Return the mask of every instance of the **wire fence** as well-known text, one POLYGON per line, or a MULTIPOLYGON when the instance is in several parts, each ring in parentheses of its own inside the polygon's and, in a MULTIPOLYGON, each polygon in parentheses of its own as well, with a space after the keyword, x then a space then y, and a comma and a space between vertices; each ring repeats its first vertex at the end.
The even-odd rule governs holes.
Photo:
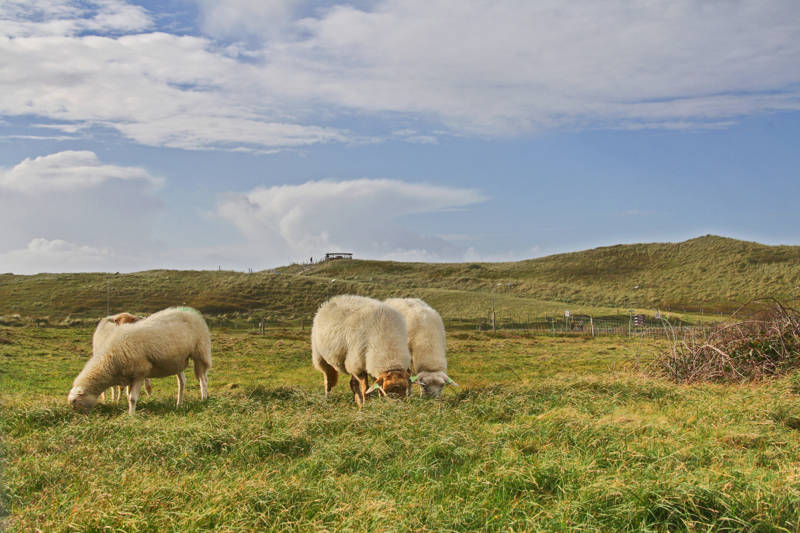
MULTIPOLYGON (((542 318, 521 320, 502 317, 477 319, 444 318, 445 326, 448 331, 473 331, 525 332, 529 334, 551 336, 640 336, 652 338, 671 338, 673 334, 663 320, 649 317, 641 321, 634 321, 632 316, 628 319, 611 317, 596 319, 588 315, 563 318, 542 318)), ((701 334, 710 329, 710 325, 685 323, 674 319, 670 321, 676 334, 681 335, 685 333, 701 334)))
MULTIPOLYGON (((667 323, 660 318, 648 317, 637 323, 631 316, 628 320, 623 317, 606 317, 598 319, 587 315, 583 316, 578 315, 567 319, 545 318, 536 318, 521 320, 508 317, 482 318, 466 318, 444 317, 443 321, 447 332, 483 332, 518 333, 528 335, 555 336, 581 336, 585 337, 616 336, 646 337, 657 339, 661 338, 665 339, 686 334, 695 335, 703 335, 712 328, 712 324, 689 324, 673 318, 667 323)), ((310 330, 313 316, 288 320, 251 317, 245 327, 264 334, 268 328, 281 327, 298 327, 302 330, 310 330)), ((213 326, 234 328, 243 324, 239 321, 223 317, 208 317, 209 324, 213 326)))

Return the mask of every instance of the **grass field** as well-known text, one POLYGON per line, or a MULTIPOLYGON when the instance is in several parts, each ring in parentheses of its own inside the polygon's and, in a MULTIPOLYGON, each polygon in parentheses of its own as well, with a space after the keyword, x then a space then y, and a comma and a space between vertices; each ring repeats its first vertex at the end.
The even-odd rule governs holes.
POLYGON ((0 327, 0 391, 2 403, 3 498, 8 531, 114 531, 371 530, 378 531, 693 530, 797 531, 800 526, 800 392, 795 376, 753 385, 675 385, 644 372, 658 347, 626 338, 553 338, 457 331, 449 336, 450 375, 462 386, 446 390, 442 400, 372 401, 360 412, 354 406, 346 383, 339 383, 328 401, 323 396, 321 378, 310 364, 308 333, 295 329, 269 329, 266 335, 213 329, 214 365, 210 375, 210 400, 199 402, 197 383, 190 383, 185 407, 174 407, 175 380, 154 380, 154 397, 141 400, 135 417, 127 416, 123 405, 100 405, 89 416, 72 413, 65 397, 90 348, 92 328, 40 328, 0 327))

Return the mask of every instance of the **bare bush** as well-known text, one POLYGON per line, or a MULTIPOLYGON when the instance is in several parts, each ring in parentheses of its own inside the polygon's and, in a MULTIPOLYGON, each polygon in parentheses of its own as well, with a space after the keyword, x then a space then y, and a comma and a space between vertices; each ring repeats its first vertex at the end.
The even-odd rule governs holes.
POLYGON ((742 382, 758 380, 769 376, 780 375, 800 367, 800 316, 795 309, 785 306, 776 300, 753 301, 735 313, 732 320, 700 334, 689 329, 680 340, 666 321, 664 326, 669 329, 672 342, 669 351, 661 355, 655 362, 656 368, 676 382, 689 383, 705 381, 714 382, 742 382))

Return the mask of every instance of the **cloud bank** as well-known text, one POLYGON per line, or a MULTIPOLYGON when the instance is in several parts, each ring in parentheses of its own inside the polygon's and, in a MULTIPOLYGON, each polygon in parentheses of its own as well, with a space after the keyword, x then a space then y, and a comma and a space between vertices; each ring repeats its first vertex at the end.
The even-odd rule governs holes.
POLYGON ((762 2, 630 1, 505 1, 385 0, 320 7, 316 2, 239 0, 224 3, 198 0, 200 35, 175 35, 158 26, 159 14, 119 0, 34 2, 14 0, 0 5, 0 93, 0 115, 31 115, 51 120, 66 130, 90 126, 108 126, 136 143, 185 149, 263 151, 378 138, 431 143, 442 135, 513 136, 559 128, 679 129, 727 127, 741 117, 768 112, 800 110, 800 11, 793 0, 762 2), (396 135, 392 118, 399 114, 410 121, 430 125, 431 132, 416 126, 414 135, 396 135), (356 131, 353 115, 371 117, 381 131, 356 131))
POLYGON ((157 187, 162 182, 143 168, 102 164, 96 154, 90 151, 65 151, 35 158, 28 158, 11 168, 0 168, 0 189, 4 189, 31 194, 73 190, 94 187, 108 180, 139 180, 150 186, 157 187))
POLYGON ((299 261, 329 251, 353 251, 360 257, 413 260, 441 260, 460 255, 462 251, 449 242, 433 234, 411 230, 408 221, 416 215, 463 208, 486 201, 486 197, 476 190, 414 183, 384 179, 357 179, 340 181, 314 181, 301 184, 257 188, 245 193, 229 194, 220 201, 217 209, 219 216, 233 224, 254 247, 281 258, 287 256, 299 261))
POLYGON ((154 229, 164 206, 156 193, 163 181, 143 168, 105 164, 91 151, 65 151, 27 159, 10 168, 0 168, 0 227, 8 229, 0 232, 0 271, 29 272, 37 269, 62 271, 94 265, 94 270, 104 268, 119 270, 126 264, 122 258, 153 249, 156 242, 154 229))
POLYGON ((365 179, 310 181, 302 184, 258 187, 248 191, 228 193, 219 197, 214 217, 201 226, 191 216, 182 218, 174 228, 176 220, 165 217, 168 207, 160 197, 164 180, 141 167, 107 164, 91 151, 65 151, 25 159, 12 167, 0 168, 0 226, 14 231, 0 231, 0 272, 33 273, 45 271, 132 271, 150 268, 217 268, 265 268, 318 257, 329 251, 351 251, 363 258, 430 261, 459 260, 476 255, 459 240, 441 236, 418 221, 418 217, 463 210, 486 201, 487 197, 478 190, 386 179, 365 179), (188 242, 204 242, 203 231, 219 229, 221 223, 234 238, 193 248, 188 242))

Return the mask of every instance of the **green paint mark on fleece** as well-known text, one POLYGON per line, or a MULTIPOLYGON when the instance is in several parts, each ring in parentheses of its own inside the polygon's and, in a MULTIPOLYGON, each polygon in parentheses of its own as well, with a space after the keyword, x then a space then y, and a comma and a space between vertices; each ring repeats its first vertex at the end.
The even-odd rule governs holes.
POLYGON ((186 306, 178 306, 174 308, 180 311, 191 312, 201 316, 203 315, 197 310, 193 308, 186 306))

